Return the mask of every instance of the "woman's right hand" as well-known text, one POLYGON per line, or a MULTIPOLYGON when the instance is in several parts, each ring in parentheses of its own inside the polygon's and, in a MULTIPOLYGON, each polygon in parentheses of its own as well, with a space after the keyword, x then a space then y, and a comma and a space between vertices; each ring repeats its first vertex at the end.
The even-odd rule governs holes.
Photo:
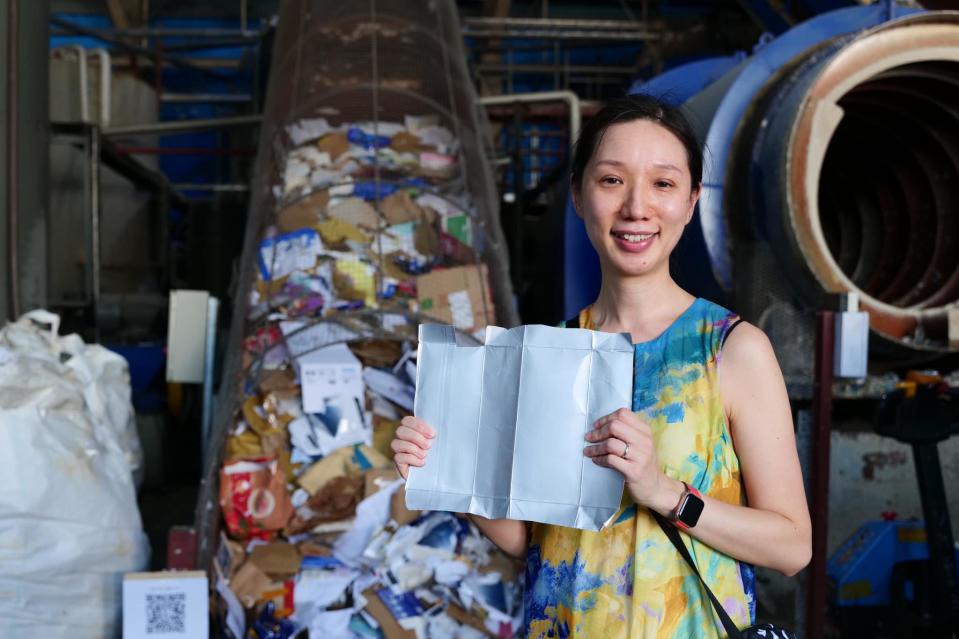
POLYGON ((436 431, 425 422, 413 416, 407 416, 402 419, 390 446, 394 453, 394 463, 399 474, 406 480, 410 466, 422 467, 425 463, 425 457, 434 440, 436 431))

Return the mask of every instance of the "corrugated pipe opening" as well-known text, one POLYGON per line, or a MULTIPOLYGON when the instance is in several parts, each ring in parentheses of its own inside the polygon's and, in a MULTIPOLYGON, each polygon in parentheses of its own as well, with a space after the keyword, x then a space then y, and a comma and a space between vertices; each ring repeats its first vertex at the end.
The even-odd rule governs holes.
POLYGON ((811 84, 795 121, 789 145, 789 223, 809 269, 824 292, 860 292, 873 329, 887 338, 924 349, 938 350, 948 348, 947 318, 949 309, 959 302, 959 24, 953 14, 942 18, 924 17, 902 26, 891 25, 857 38, 834 54, 811 84))
POLYGON ((819 218, 827 246, 840 270, 862 291, 882 302, 901 308, 930 308, 959 300, 959 62, 923 62, 890 69, 857 86, 837 102, 845 114, 829 143, 823 163, 819 187, 819 218))

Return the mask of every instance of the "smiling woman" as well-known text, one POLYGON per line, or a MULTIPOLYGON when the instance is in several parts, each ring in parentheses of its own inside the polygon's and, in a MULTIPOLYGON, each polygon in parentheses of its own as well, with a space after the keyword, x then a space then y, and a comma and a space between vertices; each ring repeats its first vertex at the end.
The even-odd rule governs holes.
POLYGON ((668 257, 679 240, 685 226, 691 219, 699 191, 698 181, 694 184, 688 168, 688 152, 678 137, 668 129, 648 119, 635 119, 630 121, 611 124, 585 167, 574 175, 573 197, 579 215, 583 217, 590 240, 598 252, 604 272, 612 269, 622 276, 630 276, 668 268, 668 257), (643 140, 641 145, 634 144, 636 140, 643 140))
MULTIPOLYGON (((792 576, 810 561, 810 527, 789 406, 782 376, 766 335, 730 311, 683 291, 670 276, 669 257, 692 217, 701 186, 702 151, 681 113, 646 96, 631 96, 610 103, 584 127, 574 155, 571 176, 575 207, 600 258, 603 281, 598 299, 568 324, 594 330, 631 334, 635 346, 632 404, 598 420, 585 438, 583 454, 597 464, 622 472, 627 490, 613 524, 598 532, 507 520, 473 519, 504 551, 527 557, 525 636, 699 639, 736 635, 736 630, 755 622, 753 565, 767 566, 792 576), (674 525, 704 582, 672 543, 674 525), (701 583, 707 584, 726 616, 724 621, 715 611, 701 583)), ((410 465, 422 467, 437 432, 412 416, 403 420, 393 444, 398 468, 404 477, 410 465)))

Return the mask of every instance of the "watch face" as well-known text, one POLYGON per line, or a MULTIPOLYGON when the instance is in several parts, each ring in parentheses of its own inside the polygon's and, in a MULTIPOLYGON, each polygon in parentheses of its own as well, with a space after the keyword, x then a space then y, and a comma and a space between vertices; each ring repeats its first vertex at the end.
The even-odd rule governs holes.
POLYGON ((687 526, 692 527, 696 525, 704 508, 704 502, 699 498, 692 494, 688 494, 682 505, 679 509, 677 519, 687 526))

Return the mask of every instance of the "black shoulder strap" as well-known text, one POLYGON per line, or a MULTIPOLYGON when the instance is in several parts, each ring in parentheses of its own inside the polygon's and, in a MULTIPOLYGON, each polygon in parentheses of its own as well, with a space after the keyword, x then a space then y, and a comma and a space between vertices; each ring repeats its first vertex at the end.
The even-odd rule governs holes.
POLYGON ((723 336, 722 335, 720 350, 724 347, 726 341, 733 330, 740 324, 744 321, 742 318, 737 318, 726 330, 723 336))
POLYGON ((580 328, 579 317, 579 313, 571 319, 566 320, 565 324, 565 328, 580 328))
POLYGON ((706 583, 692 559, 676 528, 664 520, 662 516, 650 510, 667 537, 676 548, 699 579, 711 602, 715 611, 727 634, 730 639, 742 639, 741 633, 706 583))

